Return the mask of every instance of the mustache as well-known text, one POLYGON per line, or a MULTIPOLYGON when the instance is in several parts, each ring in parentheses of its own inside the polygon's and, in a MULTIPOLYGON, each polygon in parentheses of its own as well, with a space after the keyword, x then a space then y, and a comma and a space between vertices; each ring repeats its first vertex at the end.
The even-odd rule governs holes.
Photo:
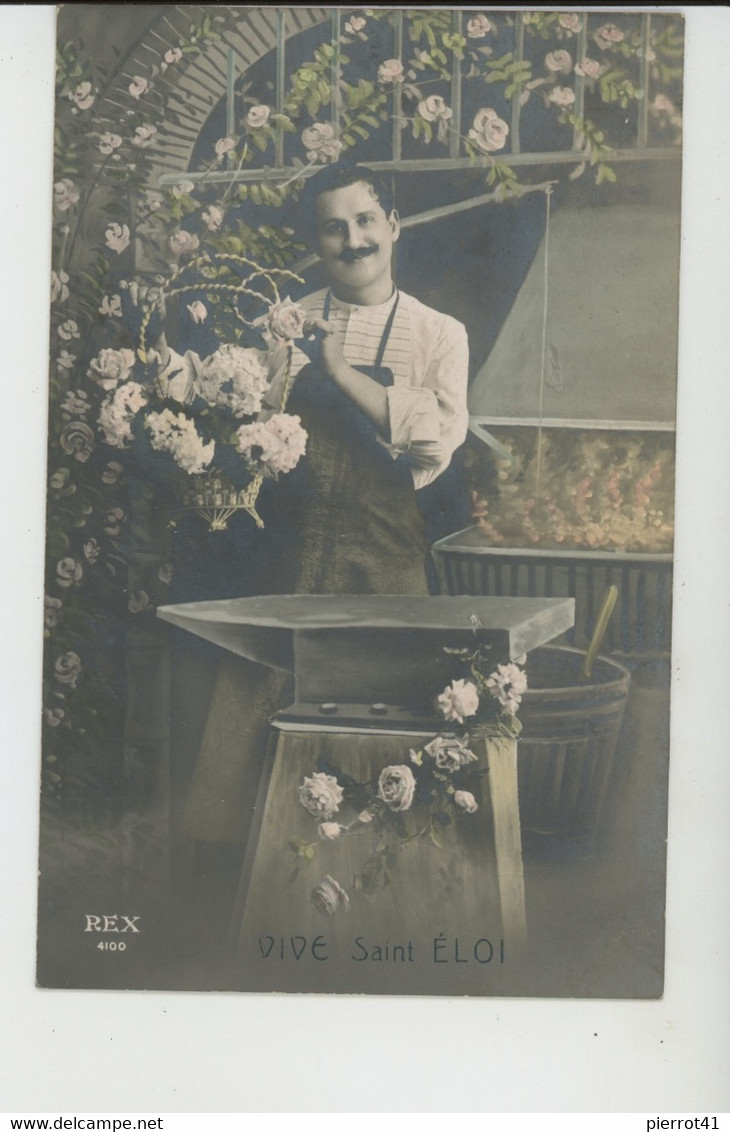
POLYGON ((375 245, 371 245, 366 248, 352 249, 344 249, 338 258, 344 262, 351 263, 376 253, 379 251, 379 247, 375 245))

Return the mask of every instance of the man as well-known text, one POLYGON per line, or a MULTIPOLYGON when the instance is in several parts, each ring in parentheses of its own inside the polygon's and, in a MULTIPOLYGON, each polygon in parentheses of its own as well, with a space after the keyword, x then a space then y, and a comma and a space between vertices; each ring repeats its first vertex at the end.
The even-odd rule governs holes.
MULTIPOLYGON (((295 343, 289 380, 296 378, 287 411, 299 413, 310 435, 306 468, 317 487, 306 497, 305 552, 309 564, 292 585, 299 592, 427 593, 425 568, 430 548, 424 520, 435 505, 434 492, 423 491, 446 471, 456 448, 465 440, 468 421, 466 402, 468 355, 466 331, 460 323, 396 289, 392 275, 393 249, 401 230, 388 181, 366 168, 341 161, 318 172, 306 185, 303 204, 311 235, 331 284, 301 301, 308 320, 304 327, 318 339, 310 358, 295 343), (326 541, 333 561, 323 562, 324 544, 315 570, 306 543, 326 541), (326 529, 317 537, 317 523, 326 529)), ((286 379, 286 347, 272 355, 274 378, 266 398, 273 407, 280 405, 286 379)))
MULTIPOLYGON (((297 468, 269 486, 267 527, 247 540, 254 560, 259 539, 281 547, 282 553, 265 559, 274 564, 265 584, 276 593, 428 594, 429 539, 419 498, 436 485, 466 435, 467 339, 462 325, 396 289, 392 275, 392 253, 401 228, 389 185, 370 170, 343 162, 327 167, 307 181, 303 203, 315 244, 331 284, 303 299, 306 339, 272 348, 268 407, 299 415, 308 434, 306 455, 297 468)), ((185 832, 202 841, 233 841, 245 836, 272 713, 291 696, 280 675, 228 655, 221 663, 186 810, 185 832)), ((252 563, 240 562, 244 578, 252 563)))

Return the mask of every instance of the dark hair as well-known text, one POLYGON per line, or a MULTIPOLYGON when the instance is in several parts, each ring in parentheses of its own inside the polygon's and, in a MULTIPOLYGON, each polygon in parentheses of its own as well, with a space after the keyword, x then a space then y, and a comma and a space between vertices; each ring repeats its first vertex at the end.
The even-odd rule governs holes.
POLYGON ((307 179, 301 197, 301 206, 305 225, 310 239, 316 241, 317 229, 317 219, 316 200, 321 193, 345 187, 360 182, 368 184, 388 217, 395 208, 395 194, 392 179, 368 168, 350 161, 343 160, 327 165, 307 179))

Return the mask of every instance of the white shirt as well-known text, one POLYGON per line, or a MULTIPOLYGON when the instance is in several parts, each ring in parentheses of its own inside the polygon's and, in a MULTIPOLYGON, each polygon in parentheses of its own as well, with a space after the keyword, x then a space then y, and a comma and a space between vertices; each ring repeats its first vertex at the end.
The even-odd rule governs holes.
MULTIPOLYGON (((426 306, 412 296, 401 292, 382 362, 393 374, 394 384, 386 389, 391 441, 380 440, 395 458, 401 453, 410 454, 415 489, 423 488, 448 467, 453 453, 465 439, 468 425, 467 394, 468 372, 468 344, 465 327, 455 319, 426 306)), ((395 293, 386 303, 366 306, 349 305, 331 296, 329 317, 342 341, 344 359, 353 367, 374 365, 384 329, 396 299, 395 293)), ((266 394, 266 401, 273 409, 280 406, 286 359, 286 346, 282 345, 271 352, 272 381, 266 394)), ((310 319, 322 319, 329 289, 325 288, 298 301, 310 319)), ((310 360, 294 342, 291 373, 293 379, 310 360)))
MULTIPOLYGON (((465 327, 455 319, 424 305, 401 291, 382 364, 393 373, 394 384, 386 389, 391 441, 379 440, 395 458, 402 453, 410 454, 415 489, 420 489, 435 480, 448 466, 454 451, 465 441, 468 425, 467 395, 468 375, 468 345, 465 327)), ((388 318, 396 299, 396 292, 386 303, 366 306, 349 305, 331 296, 329 317, 342 341, 344 358, 351 366, 373 366, 388 318)), ((171 350, 169 360, 159 375, 168 395, 183 402, 191 391, 194 376, 201 363, 198 355, 188 350, 183 357, 171 350)), ((285 376, 287 347, 284 343, 270 347, 271 382, 264 398, 271 410, 280 410, 285 376)), ((310 319, 322 319, 328 287, 298 301, 310 319)), ((291 371, 291 381, 310 360, 294 342, 291 371)))

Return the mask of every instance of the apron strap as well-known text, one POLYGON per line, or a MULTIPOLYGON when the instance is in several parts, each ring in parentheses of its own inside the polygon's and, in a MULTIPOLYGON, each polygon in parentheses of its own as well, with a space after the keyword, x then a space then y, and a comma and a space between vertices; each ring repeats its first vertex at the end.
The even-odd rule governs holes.
MULTIPOLYGON (((373 380, 384 386, 390 386, 394 384, 393 374, 388 370, 383 371, 382 365, 386 348, 394 322, 395 316, 399 301, 399 292, 396 290, 396 298, 390 312, 382 334, 371 376, 373 380)), ((330 289, 326 295, 323 307, 323 317, 326 322, 329 318, 332 294, 330 289)))

